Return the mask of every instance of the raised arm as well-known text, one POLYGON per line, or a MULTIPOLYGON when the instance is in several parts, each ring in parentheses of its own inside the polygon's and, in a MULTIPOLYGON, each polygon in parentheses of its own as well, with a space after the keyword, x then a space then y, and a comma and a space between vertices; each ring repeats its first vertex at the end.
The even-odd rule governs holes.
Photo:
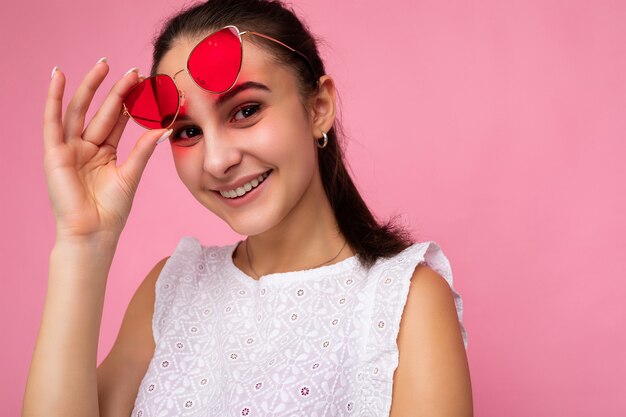
POLYGON ((24 399, 23 417, 40 416, 98 416, 98 393, 96 369, 97 348, 106 282, 119 237, 127 219, 141 175, 160 137, 164 134, 163 130, 146 132, 136 143, 127 160, 123 164, 117 165, 117 146, 127 121, 121 110, 122 97, 139 80, 136 71, 130 71, 116 83, 91 121, 85 124, 86 113, 96 91, 109 71, 107 63, 101 60, 88 72, 68 106, 64 116, 61 109, 66 76, 60 71, 54 70, 45 107, 44 128, 45 168, 50 199, 56 223, 56 240, 50 255, 48 287, 42 321, 33 356, 24 399))

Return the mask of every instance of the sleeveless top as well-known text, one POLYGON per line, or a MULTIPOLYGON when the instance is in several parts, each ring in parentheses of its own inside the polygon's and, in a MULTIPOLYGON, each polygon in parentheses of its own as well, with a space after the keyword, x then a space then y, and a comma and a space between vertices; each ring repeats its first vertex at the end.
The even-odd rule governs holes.
MULTIPOLYGON (((449 262, 436 243, 428 242, 414 244, 396 256, 379 260, 367 271, 355 256, 331 265, 303 271, 270 274, 255 280, 234 266, 232 256, 237 244, 221 247, 204 247, 194 237, 182 239, 164 267, 156 283, 156 297, 152 328, 156 345, 154 355, 139 388, 132 417, 172 417, 193 416, 212 417, 239 416, 256 417, 389 416, 391 403, 393 376, 398 364, 397 335, 413 272, 418 263, 426 263, 453 285, 449 262)), ((462 317, 462 298, 453 290, 459 322, 462 317)), ((468 339, 461 324, 464 343, 468 339)))

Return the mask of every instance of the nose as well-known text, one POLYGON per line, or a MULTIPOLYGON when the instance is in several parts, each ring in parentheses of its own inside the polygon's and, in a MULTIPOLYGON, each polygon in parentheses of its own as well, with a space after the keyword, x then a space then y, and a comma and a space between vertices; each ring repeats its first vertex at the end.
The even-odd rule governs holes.
POLYGON ((204 149, 204 160, 203 167, 206 172, 217 178, 223 177, 229 174, 232 168, 238 165, 242 159, 242 152, 233 139, 227 137, 223 134, 216 133, 207 136, 205 132, 204 149))

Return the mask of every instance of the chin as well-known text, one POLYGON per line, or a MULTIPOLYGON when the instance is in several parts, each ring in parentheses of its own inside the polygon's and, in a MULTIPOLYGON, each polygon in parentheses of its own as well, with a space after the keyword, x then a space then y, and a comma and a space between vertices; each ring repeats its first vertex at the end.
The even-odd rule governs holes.
POLYGON ((246 236, 254 236, 268 231, 279 223, 281 219, 275 219, 276 215, 265 212, 259 212, 259 210, 250 210, 242 209, 235 212, 229 210, 225 212, 205 204, 202 204, 206 207, 229 226, 235 233, 246 236))
POLYGON ((258 221, 229 221, 222 219, 226 222, 231 229, 236 233, 243 236, 252 236, 261 234, 272 227, 268 225, 265 222, 261 223, 258 221))

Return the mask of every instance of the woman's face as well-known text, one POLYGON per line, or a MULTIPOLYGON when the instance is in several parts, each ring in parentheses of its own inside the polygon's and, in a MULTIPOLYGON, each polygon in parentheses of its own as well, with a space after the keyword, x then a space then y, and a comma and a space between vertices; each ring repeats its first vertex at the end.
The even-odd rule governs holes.
MULTIPOLYGON (((178 74, 175 80, 179 89, 185 93, 170 139, 175 165, 180 178, 198 201, 229 224, 232 229, 243 235, 259 234, 278 225, 304 201, 319 201, 314 194, 324 197, 318 170, 315 138, 321 136, 321 132, 316 132, 299 92, 296 78, 289 69, 275 62, 268 52, 244 39, 243 60, 240 75, 234 87, 225 94, 212 94, 199 88, 185 71, 178 74)), ((188 39, 179 39, 159 63, 158 72, 173 76, 185 67, 187 58, 197 41, 188 39)))

